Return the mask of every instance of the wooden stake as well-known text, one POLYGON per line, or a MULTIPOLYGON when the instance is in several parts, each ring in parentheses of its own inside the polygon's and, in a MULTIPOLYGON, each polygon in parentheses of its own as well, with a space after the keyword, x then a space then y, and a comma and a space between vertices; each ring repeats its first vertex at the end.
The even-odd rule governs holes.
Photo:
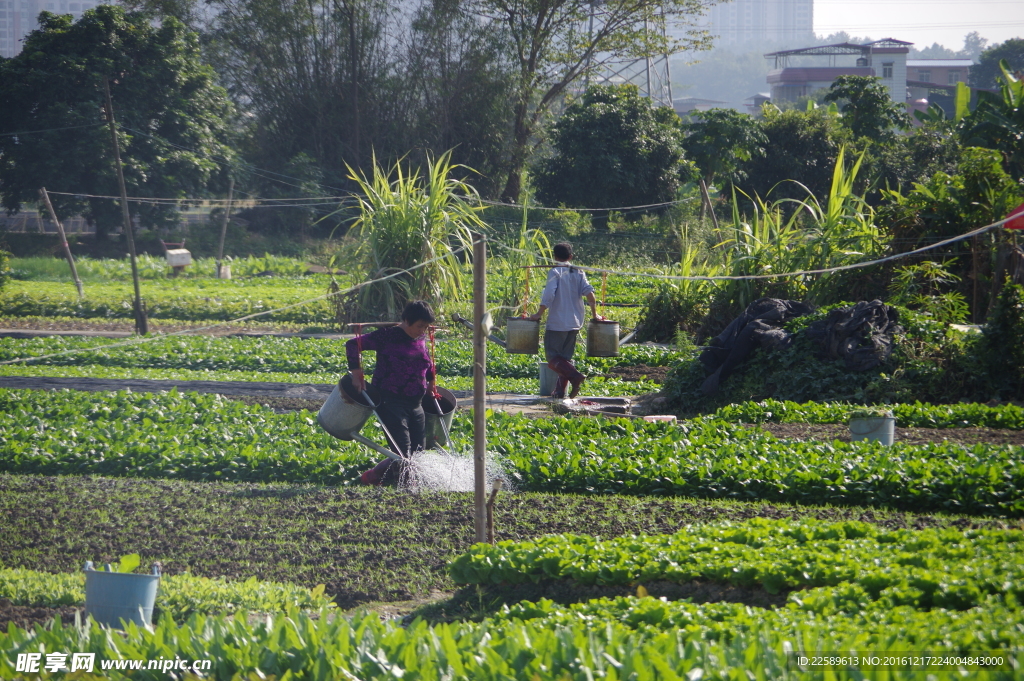
POLYGON ((487 542, 493 545, 495 543, 494 522, 494 506, 496 498, 502 486, 502 482, 500 478, 495 478, 493 482, 491 493, 486 505, 487 542))
POLYGON ((134 289, 134 295, 135 333, 141 335, 146 335, 148 331, 148 321, 144 305, 141 296, 134 236, 128 208, 126 189, 116 132, 116 127, 108 78, 104 75, 103 80, 106 103, 106 112, 115 156, 117 173, 120 189, 124 229, 128 242, 134 289))
POLYGON ((486 542, 486 526, 485 509, 486 493, 485 488, 486 476, 486 342, 489 329, 485 329, 486 303, 486 245, 482 235, 475 235, 473 244, 474 308, 474 335, 473 339, 474 353, 474 447, 475 534, 477 542, 486 542))
POLYGON ((75 263, 68 244, 64 228, 62 224, 57 217, 45 187, 40 189, 40 195, 47 208, 51 218, 57 226, 58 232, 61 240, 64 253, 70 267, 72 277, 77 289, 79 300, 84 299, 84 292, 83 285, 78 275, 75 263))
POLYGON ((228 199, 223 218, 219 242, 217 259, 216 260, 216 271, 218 279, 222 278, 221 271, 226 230, 229 219, 233 194, 234 179, 229 177, 229 186, 228 199))

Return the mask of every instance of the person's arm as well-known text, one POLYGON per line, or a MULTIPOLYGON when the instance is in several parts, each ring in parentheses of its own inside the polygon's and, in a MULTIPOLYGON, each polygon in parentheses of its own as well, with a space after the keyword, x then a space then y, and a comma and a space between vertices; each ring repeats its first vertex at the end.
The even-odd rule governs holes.
POLYGON ((596 304, 597 304, 596 297, 593 291, 588 291, 585 295, 590 307, 592 314, 592 318, 598 320, 604 320, 605 318, 597 313, 596 304))
POLYGON ((596 306, 597 302, 594 288, 589 282, 587 278, 586 273, 580 270, 581 288, 584 296, 588 302, 592 313, 592 318, 596 320, 605 320, 603 316, 597 314, 596 306))
POLYGON ((533 315, 528 316, 527 319, 538 321, 543 317, 544 313, 547 309, 547 306, 542 303, 539 307, 538 312, 533 315))

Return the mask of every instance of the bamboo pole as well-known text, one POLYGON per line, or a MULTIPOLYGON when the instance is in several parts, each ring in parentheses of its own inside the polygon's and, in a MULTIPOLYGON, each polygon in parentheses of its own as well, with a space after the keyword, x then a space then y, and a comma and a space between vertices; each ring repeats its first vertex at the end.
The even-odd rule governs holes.
POLYGON ((134 290, 134 299, 135 333, 141 335, 146 335, 148 331, 148 321, 144 305, 141 296, 134 236, 128 208, 126 188, 116 132, 116 126, 108 78, 104 75, 103 80, 106 103, 106 112, 115 158, 121 197, 123 224, 128 243, 134 290))
POLYGON ((233 194, 234 179, 229 177, 229 190, 227 203, 222 221, 216 264, 216 272, 218 280, 222 278, 221 273, 223 255, 226 232, 232 202, 233 194))
POLYGON ((485 486, 486 480, 486 344, 488 331, 485 327, 486 307, 486 245, 482 235, 475 235, 473 244, 474 308, 474 335, 473 339, 474 355, 474 482, 475 535, 477 542, 486 542, 486 514, 485 510, 486 494, 485 486))
POLYGON ((710 214, 716 233, 719 229, 719 226, 716 215, 713 208, 705 180, 701 177, 699 184, 703 201, 706 209, 710 214))
POLYGON ((63 250, 71 271, 72 277, 77 289, 79 300, 84 299, 84 292, 83 285, 78 275, 74 259, 69 247, 64 229, 62 224, 57 217, 45 187, 40 188, 40 195, 44 202, 51 218, 56 224, 61 241, 63 250))

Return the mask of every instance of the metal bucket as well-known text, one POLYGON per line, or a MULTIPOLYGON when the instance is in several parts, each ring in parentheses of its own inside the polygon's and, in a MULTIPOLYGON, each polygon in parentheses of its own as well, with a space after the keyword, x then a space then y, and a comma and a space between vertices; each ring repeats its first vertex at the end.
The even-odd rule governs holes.
POLYGON ((433 396, 428 393, 423 399, 422 404, 425 415, 425 449, 435 449, 438 445, 445 446, 449 442, 445 432, 450 432, 454 413, 457 406, 457 399, 451 391, 443 388, 438 388, 441 397, 438 401, 441 410, 439 414, 433 396))
POLYGON ((539 364, 539 396, 550 397, 556 387, 556 384, 560 376, 548 366, 547 362, 541 361, 539 364))
POLYGON ((588 327, 587 338, 587 356, 594 357, 613 357, 619 355, 619 323, 615 321, 592 319, 588 327))
POLYGON ((892 445, 895 438, 895 417, 881 416, 879 417, 867 417, 851 418, 849 422, 851 441, 876 441, 886 445, 892 445))
POLYGON ((507 322, 506 337, 506 351, 510 354, 528 354, 533 355, 538 354, 540 321, 521 318, 508 318, 507 322))
POLYGON ((121 620, 134 623, 139 626, 149 626, 151 622, 160 576, 130 573, 106 572, 89 569, 86 572, 86 596, 85 613, 101 624, 121 629, 121 620))
POLYGON ((351 434, 358 433, 373 412, 373 408, 367 404, 361 395, 357 395, 352 384, 351 374, 347 374, 340 380, 345 390, 345 395, 340 391, 337 384, 319 411, 317 417, 318 424, 326 431, 334 437, 343 440, 352 440, 351 434))

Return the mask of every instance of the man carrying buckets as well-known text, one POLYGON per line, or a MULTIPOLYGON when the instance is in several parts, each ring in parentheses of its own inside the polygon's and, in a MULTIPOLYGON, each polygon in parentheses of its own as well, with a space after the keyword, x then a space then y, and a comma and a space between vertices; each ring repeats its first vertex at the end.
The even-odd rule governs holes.
POLYGON ((573 385, 569 397, 574 398, 579 394, 580 388, 586 377, 576 369, 572 362, 579 331, 583 327, 584 315, 583 297, 587 297, 594 319, 605 319, 596 313, 597 302, 593 287, 588 281, 585 273, 569 264, 573 257, 572 246, 568 243, 558 243, 552 249, 557 264, 550 269, 538 312, 527 319, 539 321, 546 310, 550 310, 544 334, 544 350, 548 365, 559 377, 552 397, 564 398, 567 384, 573 385))

